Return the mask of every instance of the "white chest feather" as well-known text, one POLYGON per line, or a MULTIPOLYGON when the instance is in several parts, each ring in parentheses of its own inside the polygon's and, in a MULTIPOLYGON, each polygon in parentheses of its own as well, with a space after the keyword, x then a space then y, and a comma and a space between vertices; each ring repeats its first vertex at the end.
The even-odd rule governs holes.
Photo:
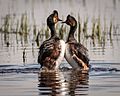
POLYGON ((77 63, 73 58, 71 54, 70 49, 68 44, 66 44, 65 53, 65 58, 70 65, 74 68, 78 68, 78 64, 77 63))
POLYGON ((59 57, 56 61, 57 65, 56 63, 57 66, 55 67, 58 68, 64 58, 65 48, 65 42, 62 40, 60 40, 61 50, 60 56, 59 57))

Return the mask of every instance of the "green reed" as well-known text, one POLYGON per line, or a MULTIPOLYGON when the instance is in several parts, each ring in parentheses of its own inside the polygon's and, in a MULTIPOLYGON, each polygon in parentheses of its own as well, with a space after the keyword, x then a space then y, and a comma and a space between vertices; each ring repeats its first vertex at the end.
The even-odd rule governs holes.
POLYGON ((26 59, 26 46, 23 50, 23 62, 25 65, 26 59))
POLYGON ((106 22, 106 18, 104 18, 104 26, 102 38, 102 43, 104 47, 105 45, 106 39, 107 27, 106 22))
POLYGON ((87 17, 84 22, 83 25, 83 31, 84 37, 87 37, 87 33, 88 21, 88 17, 87 17))
POLYGON ((59 29, 59 35, 60 39, 63 39, 64 35, 63 25, 63 23, 59 29))
POLYGON ((6 32, 10 32, 10 14, 7 14, 4 19, 4 27, 3 31, 6 32))
POLYGON ((23 40, 24 38, 24 43, 27 44, 28 42, 28 36, 30 29, 29 30, 28 18, 26 13, 24 13, 23 15, 22 13, 20 26, 19 33, 21 37, 21 43, 23 46, 23 40))
POLYGON ((96 31, 96 35, 98 39, 98 42, 100 45, 101 41, 101 24, 100 17, 99 15, 97 22, 96 31))
POLYGON ((18 45, 18 38, 19 26, 19 20, 17 20, 16 29, 15 28, 16 34, 16 41, 18 45))
POLYGON ((95 18, 93 18, 92 23, 92 34, 91 38, 93 42, 93 46, 95 46, 95 29, 96 25, 95 18))
POLYGON ((35 38, 37 33, 37 28, 35 23, 33 26, 33 38, 35 38))
POLYGON ((28 36, 29 28, 28 21, 27 14, 25 14, 24 21, 24 40, 25 44, 28 43, 28 36))
POLYGON ((81 31, 82 29, 81 24, 80 15, 78 13, 78 42, 81 42, 81 31))
POLYGON ((109 36, 111 45, 113 45, 112 40, 112 30, 113 24, 111 19, 110 23, 109 32, 109 36))
POLYGON ((20 27, 19 32, 21 36, 24 34, 24 14, 22 14, 21 19, 20 27))
POLYGON ((19 33, 21 41, 21 45, 23 46, 23 40, 24 28, 24 14, 22 14, 21 19, 19 31, 19 33))
POLYGON ((49 28, 47 27, 45 31, 45 35, 46 39, 48 39, 50 35, 49 32, 49 28))
POLYGON ((36 37, 35 41, 38 47, 39 47, 40 44, 39 41, 40 32, 38 30, 38 33, 36 37))
MULTIPOLYGON (((28 41, 29 39, 28 37, 31 31, 33 35, 33 42, 31 43, 35 43, 36 41, 37 46, 40 46, 40 40, 44 40, 44 36, 47 40, 50 36, 49 28, 44 25, 39 29, 36 27, 35 18, 32 25, 30 28, 29 19, 27 13, 23 13, 19 19, 13 19, 17 21, 13 21, 11 20, 11 16, 12 15, 8 14, 5 16, 3 24, 1 28, 0 29, 3 33, 4 31, 4 40, 8 47, 10 43, 9 36, 9 34, 12 33, 16 34, 16 43, 19 44, 19 37, 20 39, 21 45, 24 46, 30 41, 28 41), (15 29, 11 28, 11 25, 9 24, 15 24, 15 23, 12 22, 16 22, 16 28, 15 29), (14 30, 11 30, 12 29, 14 30)), ((108 34, 111 45, 112 45, 112 38, 114 33, 112 33, 113 31, 113 24, 112 20, 111 20, 109 25, 106 24, 106 20, 104 17, 104 26, 102 30, 101 20, 100 16, 97 18, 93 17, 92 24, 88 18, 89 17, 85 17, 85 20, 83 20, 81 19, 79 13, 78 16, 78 27, 77 34, 78 42, 81 42, 83 39, 83 43, 88 41, 87 40, 90 36, 94 47, 95 45, 96 47, 96 43, 100 44, 101 46, 103 45, 104 47, 107 40, 106 39, 107 32, 108 30, 108 34), (89 28, 88 24, 90 24, 92 25, 91 29, 90 27, 91 33, 88 28, 89 28), (109 28, 109 30, 105 29, 108 28, 109 28), (90 32, 89 34, 87 33, 90 32)), ((58 34, 60 38, 66 40, 66 39, 68 35, 67 35, 69 31, 69 27, 67 26, 63 26, 63 24, 59 23, 58 23, 56 27, 57 34, 58 34)))
POLYGON ((7 14, 4 19, 4 21, 3 30, 2 30, 4 33, 4 40, 7 46, 8 48, 10 43, 9 42, 9 38, 10 26, 10 14, 7 14))

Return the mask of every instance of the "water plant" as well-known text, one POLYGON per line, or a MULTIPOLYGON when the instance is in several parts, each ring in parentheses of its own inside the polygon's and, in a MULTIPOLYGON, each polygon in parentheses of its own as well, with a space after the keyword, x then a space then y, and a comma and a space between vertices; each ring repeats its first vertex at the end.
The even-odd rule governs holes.
MULTIPOLYGON (((33 47, 36 42, 37 48, 40 44, 40 42, 44 40, 49 38, 50 36, 49 32, 49 28, 45 26, 47 25, 46 24, 42 24, 43 26, 39 28, 36 26, 40 26, 35 24, 35 18, 33 21, 31 25, 33 26, 30 26, 29 19, 27 14, 26 12, 22 14, 21 13, 21 17, 16 19, 15 17, 13 22, 12 15, 10 14, 6 14, 4 18, 3 23, 0 27, 0 34, 2 31, 3 35, 3 37, 1 34, 1 41, 5 41, 2 43, 5 43, 8 48, 11 43, 10 38, 11 37, 12 37, 11 33, 16 35, 12 35, 17 37, 15 37, 16 41, 16 43, 18 46, 20 41, 23 47, 28 47, 25 45, 27 45, 31 37, 32 37, 32 45, 33 47), (27 37, 31 36, 30 37, 30 38, 27 37), (14 25, 15 24, 17 25, 14 25), (30 33, 31 32, 33 33, 30 33), (33 35, 30 35, 31 34, 33 35)), ((92 45, 95 47, 98 43, 100 46, 98 47, 105 47, 105 45, 107 41, 108 38, 109 40, 111 45, 113 46, 113 40, 111 39, 115 38, 113 36, 115 35, 117 39, 117 34, 120 34, 117 31, 118 28, 117 25, 114 25, 112 19, 109 24, 107 23, 106 22, 106 18, 104 18, 104 26, 102 30, 102 25, 103 23, 101 17, 100 19, 100 14, 98 18, 93 17, 92 22, 88 22, 88 17, 85 17, 85 19, 82 19, 78 13, 78 29, 75 35, 77 38, 79 43, 80 41, 83 45, 86 41, 86 44, 90 42, 87 41, 89 37, 92 41, 92 45), (88 24, 91 24, 92 27, 89 27, 88 24)), ((62 25, 58 23, 56 27, 57 35, 59 35, 60 38, 66 40, 67 36, 68 36, 68 32, 66 32, 70 29, 66 26, 63 26, 63 23, 62 25)))
POLYGON ((23 40, 24 38, 24 43, 27 44, 28 42, 28 36, 30 29, 28 24, 28 20, 27 13, 23 13, 25 14, 22 14, 21 18, 20 29, 19 27, 19 32, 21 39, 21 43, 23 47, 23 40))
POLYGON ((10 32, 10 14, 7 14, 4 19, 4 27, 3 31, 6 32, 10 32))
POLYGON ((24 26, 23 24, 24 28, 24 40, 25 44, 28 43, 28 36, 29 28, 28 21, 27 14, 25 14, 24 21, 24 26))
POLYGON ((96 35, 98 39, 98 43, 101 44, 101 27, 100 16, 99 16, 97 21, 96 30, 96 35))
POLYGON ((96 25, 95 18, 93 18, 92 23, 92 33, 91 38, 93 42, 93 46, 95 46, 95 29, 96 25))
POLYGON ((87 17, 84 22, 83 25, 83 31, 84 37, 87 37, 87 33, 88 21, 88 17, 87 17))
POLYGON ((81 30, 82 32, 81 24, 80 15, 78 13, 78 42, 81 42, 80 38, 81 40, 81 30))
POLYGON ((4 33, 4 41, 7 46, 8 48, 10 43, 9 42, 9 38, 10 26, 10 14, 7 14, 4 19, 4 21, 3 30, 2 30, 4 33))
POLYGON ((49 32, 49 28, 47 27, 45 31, 45 35, 46 39, 48 39, 50 35, 49 32))
POLYGON ((59 35, 60 39, 63 39, 64 35, 63 27, 63 23, 59 29, 59 35))
POLYGON ((41 40, 39 40, 40 32, 39 30, 35 40, 37 45, 37 46, 41 46, 40 45, 39 41, 41 40))
POLYGON ((111 19, 110 23, 109 32, 109 36, 111 45, 113 45, 112 38, 112 30, 113 24, 111 19))
POLYGON ((106 22, 106 18, 104 16, 104 28, 102 34, 103 32, 102 36, 101 40, 102 38, 102 43, 103 47, 105 47, 106 37, 107 29, 106 22))
POLYGON ((37 30, 36 24, 34 24, 33 27, 33 38, 37 37, 36 36, 37 30))
POLYGON ((16 29, 15 28, 16 36, 16 42, 18 46, 18 38, 19 26, 19 20, 17 20, 16 29))
POLYGON ((26 59, 26 46, 23 50, 23 62, 25 65, 26 59))

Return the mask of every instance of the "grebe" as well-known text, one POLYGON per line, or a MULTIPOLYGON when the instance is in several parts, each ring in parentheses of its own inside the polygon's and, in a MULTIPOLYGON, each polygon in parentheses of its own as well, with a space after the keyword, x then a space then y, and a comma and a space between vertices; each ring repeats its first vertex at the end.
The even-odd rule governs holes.
POLYGON ((55 29, 55 24, 59 21, 63 21, 61 20, 60 20, 58 16, 58 13, 55 9, 52 14, 47 18, 47 25, 49 28, 51 32, 51 37, 47 40, 42 43, 39 49, 38 59, 38 63, 42 64, 41 65, 41 68, 44 68, 46 70, 54 70, 58 69, 58 68, 64 57, 65 47, 65 42, 58 37, 55 29))
POLYGON ((66 21, 62 22, 65 23, 70 26, 70 29, 67 41, 66 42, 65 57, 65 58, 67 61, 74 69, 87 70, 89 69, 89 60, 87 52, 88 51, 86 47, 84 47, 80 42, 79 44, 75 38, 74 39, 74 34, 77 28, 77 23, 76 19, 72 16, 68 15, 66 21))

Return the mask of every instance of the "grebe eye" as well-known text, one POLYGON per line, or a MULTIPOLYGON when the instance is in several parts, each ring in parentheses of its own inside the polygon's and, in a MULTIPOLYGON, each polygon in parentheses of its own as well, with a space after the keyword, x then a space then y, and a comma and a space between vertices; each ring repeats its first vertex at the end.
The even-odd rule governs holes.
POLYGON ((58 22, 58 18, 56 17, 54 17, 53 20, 56 24, 58 22))

